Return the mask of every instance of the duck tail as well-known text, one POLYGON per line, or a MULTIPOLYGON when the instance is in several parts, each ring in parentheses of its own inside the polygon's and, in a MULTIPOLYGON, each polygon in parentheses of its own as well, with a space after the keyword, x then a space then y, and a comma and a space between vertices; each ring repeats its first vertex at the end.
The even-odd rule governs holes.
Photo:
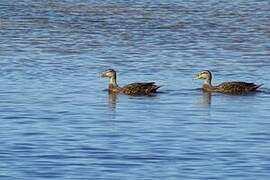
POLYGON ((149 88, 147 93, 154 93, 162 86, 152 85, 154 86, 150 87, 150 90, 149 88))
POLYGON ((155 85, 154 89, 153 87, 154 91, 156 91, 161 87, 163 86, 157 86, 155 85))
POLYGON ((255 88, 255 90, 259 88, 265 84, 259 84, 261 85, 256 85, 255 88))

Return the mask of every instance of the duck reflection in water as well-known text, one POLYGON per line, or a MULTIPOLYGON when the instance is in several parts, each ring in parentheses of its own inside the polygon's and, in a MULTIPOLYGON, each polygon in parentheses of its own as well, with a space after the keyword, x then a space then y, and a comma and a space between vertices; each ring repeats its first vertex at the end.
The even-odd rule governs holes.
POLYGON ((202 98, 201 96, 199 102, 202 106, 207 107, 211 105, 212 92, 211 94, 211 92, 208 92, 202 91, 202 98))
MULTIPOLYGON (((121 97, 121 94, 116 93, 108 92, 108 104, 110 109, 112 110, 116 109, 118 98, 119 94, 121 97)), ((141 99, 145 99, 140 97, 151 98, 153 98, 157 96, 156 94, 150 94, 152 95, 138 96, 132 96, 130 97, 134 98, 138 99, 137 98, 141 99)))
POLYGON ((109 107, 112 111, 113 110, 116 108, 117 98, 117 93, 108 92, 108 101, 109 107))

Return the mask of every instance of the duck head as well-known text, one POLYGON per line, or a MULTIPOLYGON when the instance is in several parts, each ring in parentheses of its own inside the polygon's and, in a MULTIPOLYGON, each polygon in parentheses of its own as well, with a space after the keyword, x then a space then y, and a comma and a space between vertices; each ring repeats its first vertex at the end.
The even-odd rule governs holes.
POLYGON ((211 72, 209 70, 205 70, 196 75, 193 79, 196 80, 203 79, 205 83, 210 84, 211 84, 212 76, 211 72))
POLYGON ((107 70, 101 73, 101 77, 104 78, 111 78, 116 76, 116 71, 112 69, 107 69, 107 70))
POLYGON ((110 80, 109 85, 114 86, 112 87, 116 87, 118 86, 116 80, 116 71, 112 69, 107 69, 107 70, 101 73, 101 77, 104 78, 109 78, 110 80))

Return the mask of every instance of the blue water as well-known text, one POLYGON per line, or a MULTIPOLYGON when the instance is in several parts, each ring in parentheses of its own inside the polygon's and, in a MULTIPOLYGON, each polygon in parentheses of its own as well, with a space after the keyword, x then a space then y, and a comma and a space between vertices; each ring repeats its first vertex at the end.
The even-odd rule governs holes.
POLYGON ((244 0, 228 1, 214 0, 168 1, 154 0, 125 1, 69 0, 40 1, 26 0, 1 0, 0 5, 0 175, 0 180, 26 179, 113 179, 117 180, 148 179, 228 179, 239 180, 270 179, 270 173, 270 44, 270 1, 244 0), (197 73, 205 69, 213 70, 215 84, 231 80, 238 80, 264 84, 260 93, 244 96, 234 96, 218 94, 203 94, 200 90, 202 83, 191 80, 197 73), (108 68, 115 68, 118 73, 118 84, 123 85, 137 81, 154 81, 162 87, 157 95, 149 97, 109 96, 106 90, 109 81, 99 78, 100 73, 108 68))

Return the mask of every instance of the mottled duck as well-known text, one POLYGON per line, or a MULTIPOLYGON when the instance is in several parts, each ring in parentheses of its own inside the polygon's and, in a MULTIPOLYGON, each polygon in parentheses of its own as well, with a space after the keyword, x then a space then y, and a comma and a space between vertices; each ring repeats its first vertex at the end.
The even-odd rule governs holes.
POLYGON ((202 88, 204 91, 209 92, 215 92, 233 94, 241 94, 251 92, 255 92, 259 87, 263 85, 264 84, 257 85, 253 83, 242 82, 240 81, 224 82, 216 86, 213 86, 211 83, 212 79, 212 75, 210 71, 208 70, 206 70, 201 72, 195 76, 194 80, 203 79, 204 81, 202 88))
POLYGON ((155 86, 155 82, 149 82, 133 83, 126 85, 122 87, 118 86, 117 81, 116 75, 116 71, 112 69, 105 70, 101 75, 102 78, 108 78, 110 79, 109 84, 108 91, 112 93, 121 93, 123 94, 136 96, 143 95, 151 95, 152 93, 156 93, 157 89, 161 87, 156 85, 155 86))

